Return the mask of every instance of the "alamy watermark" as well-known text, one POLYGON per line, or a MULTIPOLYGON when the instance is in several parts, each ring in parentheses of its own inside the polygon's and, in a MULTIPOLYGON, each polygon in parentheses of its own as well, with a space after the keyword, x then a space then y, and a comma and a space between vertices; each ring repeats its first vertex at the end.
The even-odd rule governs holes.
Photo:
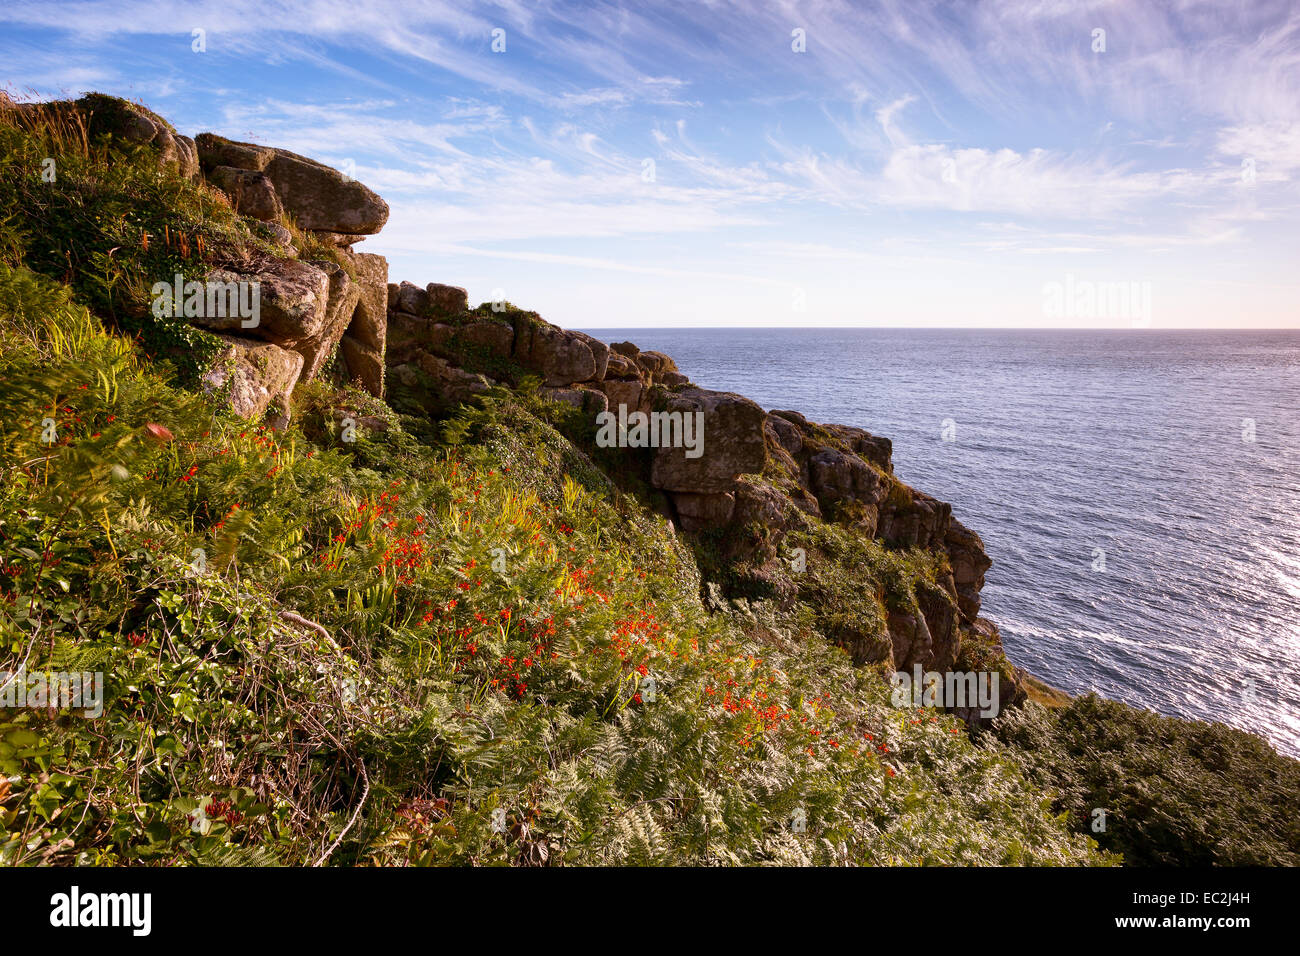
POLYGON ((596 415, 597 428, 596 445, 602 448, 622 447, 631 448, 685 448, 685 458, 694 459, 702 457, 704 438, 704 415, 703 411, 687 412, 677 411, 648 413, 637 411, 629 413, 625 404, 619 404, 617 414, 607 410, 596 415))
POLYGON ((891 675, 891 703, 896 707, 934 707, 957 708, 978 707, 980 716, 984 718, 996 717, 1000 710, 999 684, 1000 676, 998 672, 961 672, 949 671, 943 674, 932 671, 923 672, 918 663, 911 674, 900 670, 891 675))
POLYGON ((182 274, 176 273, 173 283, 157 282, 151 288, 153 315, 158 318, 169 317, 239 318, 241 328, 256 328, 260 323, 260 283, 256 281, 185 281, 182 274))
POLYGON ((100 672, 71 672, 45 671, 29 672, 21 668, 17 671, 0 671, 0 708, 17 708, 79 710, 88 718, 98 718, 103 712, 104 673, 100 672))
POLYGON ((150 936, 152 897, 148 892, 115 893, 103 892, 83 892, 74 884, 69 892, 53 894, 50 899, 51 911, 49 919, 50 925, 55 928, 104 927, 129 927, 135 937, 150 936))
POLYGON ((1152 318, 1152 284, 1148 281, 1099 282, 1078 279, 1072 274, 1066 274, 1064 281, 1053 281, 1045 283, 1042 290, 1044 315, 1049 318, 1114 319, 1127 320, 1135 326, 1148 326, 1152 318))

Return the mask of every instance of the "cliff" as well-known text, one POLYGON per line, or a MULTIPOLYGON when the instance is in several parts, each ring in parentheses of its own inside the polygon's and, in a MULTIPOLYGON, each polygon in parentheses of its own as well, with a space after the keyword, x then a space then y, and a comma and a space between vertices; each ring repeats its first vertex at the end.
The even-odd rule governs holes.
POLYGON ((1140 819, 1163 753, 1179 751, 1178 779, 1204 782, 1193 810, 1218 822, 1194 843, 1216 863, 1292 859, 1300 839, 1278 810, 1300 786, 1296 770, 1248 735, 1211 725, 1136 720, 1119 704, 1104 713, 1114 745, 1100 756, 1078 740, 1082 703, 1053 716, 1031 703, 979 603, 989 556, 947 506, 895 478, 889 440, 695 385, 669 356, 563 329, 504 301, 471 306, 454 285, 390 283, 385 258, 354 249, 387 221, 385 201, 353 178, 288 151, 201 134, 191 140, 145 107, 93 94, 69 103, 0 105, 0 151, 16 175, 0 182, 0 468, 0 633, 7 709, 0 714, 0 862, 9 863, 845 863, 1114 863, 1088 829, 1096 806, 1128 807, 1123 852, 1164 862, 1166 828, 1140 819), (899 700, 890 675, 915 671, 997 675, 994 701, 899 700), (1225 792, 1218 754, 1228 741, 1239 780, 1225 792), (1140 774, 1098 774, 1101 761, 1144 760, 1140 774), (52 690, 77 677, 76 706, 52 690))
MULTIPOLYGON (((687 447, 618 448, 623 460, 610 469, 629 487, 640 487, 700 552, 705 577, 724 599, 768 600, 787 612, 803 603, 816 611, 819 629, 847 649, 856 664, 881 663, 897 671, 948 672, 963 661, 963 642, 1000 657, 996 625, 980 616, 980 591, 991 562, 978 535, 953 518, 950 506, 900 482, 893 474, 891 442, 854 426, 813 424, 797 411, 766 411, 745 397, 695 386, 668 356, 625 342, 608 345, 585 334, 562 329, 505 303, 486 303, 470 311, 464 290, 437 283, 424 288, 407 282, 389 285, 386 353, 392 404, 434 416, 499 384, 518 387, 531 377, 542 397, 572 406, 582 417, 572 433, 582 446, 596 453, 599 416, 671 413, 701 416, 703 441, 695 457, 687 447), (889 582, 865 570, 851 585, 853 594, 829 595, 827 567, 846 574, 842 555, 816 534, 832 525, 847 539, 877 543, 891 551, 932 554, 939 572, 888 592, 889 582)), ((1023 700, 1018 673, 1003 666, 1002 708, 1023 700)), ((981 720, 970 708, 962 711, 973 725, 981 720)))

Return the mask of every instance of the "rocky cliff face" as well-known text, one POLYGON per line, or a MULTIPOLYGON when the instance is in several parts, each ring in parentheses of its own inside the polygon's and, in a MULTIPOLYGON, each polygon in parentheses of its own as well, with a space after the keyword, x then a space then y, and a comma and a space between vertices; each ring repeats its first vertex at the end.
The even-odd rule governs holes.
MULTIPOLYGON (((252 415, 262 414, 273 401, 279 415, 288 415, 288 396, 297 382, 315 379, 337 350, 342 376, 377 397, 383 396, 386 311, 387 261, 381 256, 353 252, 352 245, 381 230, 389 214, 387 203, 362 184, 323 164, 284 150, 227 140, 207 132, 195 138, 199 167, 210 184, 225 192, 236 211, 270 224, 286 256, 269 257, 233 275, 216 276, 219 281, 257 281, 262 289, 263 321, 249 332, 252 338, 267 340, 277 352, 270 364, 285 370, 274 382, 252 392, 258 397, 236 410, 252 415), (287 218, 315 242, 329 247, 326 255, 301 260, 291 232, 281 223, 287 218), (302 360, 296 377, 291 370, 297 354, 302 360)), ((221 329, 230 341, 230 362, 217 365, 205 379, 214 390, 225 388, 232 375, 242 383, 256 377, 255 363, 249 361, 251 345, 232 336, 233 328, 221 329)))
MULTIPOLYGON (((917 587, 914 602, 887 609, 887 642, 867 631, 835 634, 859 664, 882 663, 899 670, 948 671, 959 665, 965 640, 987 653, 1001 651, 996 626, 978 615, 984 576, 991 564, 978 535, 953 518, 949 505, 901 483, 893 475, 891 441, 852 426, 815 424, 796 411, 767 411, 741 395, 697 387, 665 355, 622 342, 607 345, 583 333, 565 330, 511 307, 469 309, 465 290, 435 283, 424 288, 405 282, 388 286, 388 364, 393 384, 420 396, 432 415, 501 383, 516 383, 522 369, 541 381, 540 394, 571 405, 594 423, 600 413, 673 412, 703 415, 703 448, 696 458, 684 446, 626 450, 645 483, 663 494, 666 513, 688 536, 709 541, 728 563, 746 567, 749 584, 761 583, 761 594, 789 606, 799 602, 803 586, 785 550, 818 525, 832 524, 897 551, 921 550, 940 557, 944 569, 938 584, 917 587)), ((1016 672, 1005 674, 1003 707, 1021 698, 1016 672)))
MULTIPOLYGON (((88 99, 72 105, 91 110, 126 139, 155 147, 161 160, 221 191, 238 212, 264 223, 274 253, 260 253, 205 277, 210 281, 259 283, 261 322, 247 329, 234 317, 197 317, 193 320, 219 336, 226 348, 202 379, 240 414, 286 424, 294 388, 324 374, 383 398, 390 384, 418 412, 437 418, 500 383, 517 385, 531 377, 543 397, 569 405, 593 425, 601 414, 676 413, 703 421, 702 446, 626 447, 626 465, 686 536, 734 572, 719 577, 712 592, 724 600, 757 595, 790 609, 824 586, 802 570, 800 561, 842 562, 816 533, 827 527, 897 554, 921 554, 934 568, 903 595, 870 594, 881 614, 864 623, 833 615, 818 623, 822 631, 845 647, 857 663, 944 672, 975 661, 1002 660, 996 626, 979 615, 983 578, 991 564, 978 535, 953 518, 949 505, 901 483, 893 474, 891 442, 857 427, 810 422, 797 411, 766 411, 744 396, 698 387, 665 355, 625 342, 607 344, 502 303, 470 309, 465 289, 439 284, 389 283, 384 257, 353 252, 352 246, 383 228, 389 206, 366 186, 304 156, 204 133, 191 142, 149 111, 113 100, 112 110, 88 99)), ((1022 697, 1017 672, 1005 672, 1003 707, 1022 697)))
POLYGON ((334 378, 355 384, 377 397, 383 395, 386 324, 387 261, 381 256, 354 253, 351 246, 380 230, 388 218, 388 204, 364 185, 321 163, 280 149, 232 141, 207 132, 192 139, 177 132, 165 119, 137 104, 97 93, 74 100, 19 105, 6 98, 1 108, 40 113, 70 129, 84 129, 88 137, 155 150, 159 163, 187 179, 204 181, 225 196, 236 212, 265 224, 266 249, 247 250, 241 258, 201 276, 187 274, 184 279, 210 284, 257 283, 260 314, 256 323, 227 312, 194 315, 190 321, 214 333, 223 345, 217 360, 201 378, 206 389, 222 395, 239 414, 287 424, 293 388, 320 375, 331 364, 334 378))

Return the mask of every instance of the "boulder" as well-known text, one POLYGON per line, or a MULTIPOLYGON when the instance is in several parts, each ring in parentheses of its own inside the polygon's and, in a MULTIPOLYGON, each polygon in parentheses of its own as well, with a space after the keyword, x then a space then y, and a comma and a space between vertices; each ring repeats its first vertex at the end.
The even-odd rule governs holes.
POLYGON ((437 283, 429 283, 426 287, 425 291, 427 295, 427 308, 433 315, 441 317, 453 317, 468 310, 468 298, 467 291, 463 288, 437 283))
POLYGON ((340 351, 349 381, 356 381, 368 393, 377 397, 383 397, 386 341, 387 337, 387 284, 388 264, 384 257, 372 254, 356 254, 352 257, 358 289, 358 297, 351 321, 340 341, 340 351))
POLYGON ((375 234, 381 230, 387 219, 390 210, 386 202, 363 184, 322 163, 285 150, 232 141, 209 133, 199 135, 197 142, 197 156, 206 170, 223 166, 264 173, 272 185, 284 209, 291 214, 301 229, 354 236, 375 234))
POLYGON ((648 410, 648 404, 645 400, 648 395, 641 382, 612 379, 607 378, 598 385, 608 399, 608 407, 616 411, 621 404, 627 408, 628 413, 648 410))
POLYGON ((921 662, 925 669, 945 673, 952 670, 960 651, 960 637, 958 611, 949 595, 940 587, 923 582, 916 586, 917 605, 925 621, 931 640, 930 660, 921 662))
POLYGON ((217 166, 209 173, 208 179, 228 196, 236 212, 265 222, 277 222, 285 212, 269 178, 262 172, 226 166, 217 166))
POLYGON ((925 670, 932 656, 933 642, 925 617, 919 610, 908 611, 890 611, 887 615, 887 627, 892 646, 892 665, 894 670, 910 673, 917 664, 925 670))
POLYGON ((595 356, 585 337, 545 323, 522 316, 515 325, 514 356, 515 361, 543 375, 543 385, 556 386, 590 381, 595 378, 597 367, 595 356))
POLYGON ((725 524, 731 520, 736 504, 736 495, 732 492, 706 494, 684 493, 673 493, 671 497, 680 520, 681 527, 686 531, 696 531, 725 524))
POLYGON ((642 373, 635 361, 620 353, 611 350, 606 357, 606 369, 605 378, 630 379, 639 379, 642 373))
POLYGON ((873 508, 883 499, 888 489, 886 481, 859 457, 828 447, 820 450, 808 460, 809 488, 818 498, 824 508, 828 504, 848 499, 858 500, 873 508))
POLYGON ((655 351, 640 351, 632 357, 640 367, 652 377, 656 377, 663 373, 677 370, 672 359, 663 353, 655 351))
POLYGON ((806 433, 812 429, 812 424, 803 414, 796 411, 788 410, 772 410, 770 414, 783 419, 798 427, 801 432, 806 433))
POLYGON ((801 430, 789 421, 774 412, 768 415, 765 421, 765 430, 771 442, 785 450, 791 456, 799 455, 803 446, 801 430))
POLYGON ((594 372, 591 379, 600 383, 606 376, 610 354, 610 350, 606 344, 585 333, 573 332, 575 336, 585 343, 591 351, 594 363, 594 372))
POLYGON ((960 614, 965 621, 972 623, 978 618, 981 601, 980 593, 984 584, 985 574, 994 562, 986 555, 981 538, 956 520, 951 518, 944 539, 944 546, 949 556, 960 614))
POLYGON ((231 332, 263 339, 287 347, 293 347, 320 334, 324 326, 329 298, 329 275, 321 268, 297 260, 267 257, 258 262, 256 267, 245 271, 215 270, 206 276, 207 283, 257 283, 258 314, 255 325, 246 326, 247 317, 236 314, 226 315, 206 314, 189 318, 195 324, 217 332, 231 332))
POLYGON ((390 284, 390 310, 403 312, 415 316, 426 316, 429 310, 429 300, 427 290, 407 281, 402 281, 394 290, 390 284))
POLYGON ((886 499, 880 506, 877 535, 892 546, 902 548, 917 548, 928 549, 942 543, 946 535, 951 517, 951 506, 930 496, 912 489, 904 500, 897 500, 892 496, 886 499))
POLYGON ((387 220, 390 209, 385 201, 364 185, 321 163, 283 150, 276 150, 276 154, 265 168, 265 172, 274 184, 286 210, 292 214, 301 228, 320 231, 367 235, 379 232, 387 220))
POLYGON ((454 317, 466 311, 468 306, 467 292, 463 288, 430 282, 424 289, 406 280, 395 286, 389 286, 389 309, 415 315, 442 319, 454 317))
POLYGON ((863 429, 850 426, 830 424, 822 427, 845 444, 853 452, 888 473, 892 473, 892 442, 888 439, 872 435, 863 429))
POLYGON ((205 172, 221 166, 253 171, 264 171, 277 151, 273 148, 228 140, 213 133, 200 133, 195 139, 199 158, 205 172))
POLYGON ((731 518, 741 526, 757 523, 766 528, 781 531, 806 527, 808 523, 805 515, 820 517, 816 500, 810 496, 788 495, 766 483, 745 481, 737 484, 735 508, 731 518))
POLYGON ((252 419, 271 412, 270 424, 277 428, 283 428, 288 424, 290 409, 290 396, 299 379, 304 360, 301 354, 270 343, 221 335, 224 346, 212 365, 201 377, 201 386, 206 393, 215 395, 238 416, 252 419))
POLYGON ((767 461, 763 430, 764 412, 755 402, 736 394, 693 388, 668 395, 663 407, 667 412, 703 413, 703 432, 700 436, 702 452, 697 458, 687 458, 685 448, 660 448, 655 450, 651 474, 651 484, 660 489, 676 492, 711 493, 732 491, 737 475, 761 472, 767 461))
MULTIPOLYGON (((858 456, 826 446, 814 454, 806 462, 807 488, 816 497, 821 511, 834 516, 836 520, 860 525, 865 536, 876 537, 879 519, 879 505, 889 491, 889 482, 858 456)), ((785 454, 783 447, 777 454, 785 454)))
POLYGON ((261 298, 261 321, 255 334, 273 341, 295 344, 320 335, 325 325, 330 292, 330 276, 321 268, 303 261, 274 259, 251 276, 260 282, 261 298))

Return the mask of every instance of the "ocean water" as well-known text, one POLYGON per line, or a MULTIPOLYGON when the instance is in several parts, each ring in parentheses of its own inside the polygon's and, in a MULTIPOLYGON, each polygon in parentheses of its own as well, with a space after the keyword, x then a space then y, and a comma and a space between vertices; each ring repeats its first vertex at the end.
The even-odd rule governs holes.
POLYGON ((999 624, 1011 660, 1066 691, 1097 693, 1171 715, 1217 720, 1259 733, 1285 754, 1300 755, 1300 331, 1049 331, 861 329, 588 329, 596 337, 666 352, 699 386, 742 393, 768 409, 796 409, 815 421, 851 424, 893 439, 895 472, 903 481, 952 504, 955 516, 981 535, 993 562, 983 594, 982 613, 999 624))

